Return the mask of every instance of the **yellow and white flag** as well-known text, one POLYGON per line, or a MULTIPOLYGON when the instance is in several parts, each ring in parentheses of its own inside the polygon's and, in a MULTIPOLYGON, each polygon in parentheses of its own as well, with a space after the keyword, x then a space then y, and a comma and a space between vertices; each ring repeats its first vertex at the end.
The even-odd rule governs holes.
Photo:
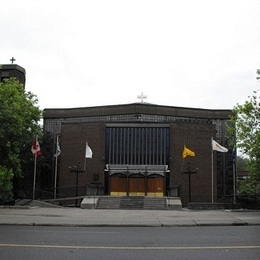
POLYGON ((224 147, 219 144, 214 140, 212 138, 212 150, 214 150, 220 152, 228 152, 228 149, 224 147))

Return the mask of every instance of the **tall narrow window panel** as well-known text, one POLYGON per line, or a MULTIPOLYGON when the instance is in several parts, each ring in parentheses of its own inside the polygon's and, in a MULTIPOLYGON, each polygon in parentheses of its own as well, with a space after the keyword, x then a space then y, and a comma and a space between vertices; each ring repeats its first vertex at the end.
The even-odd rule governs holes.
POLYGON ((106 163, 113 164, 121 164, 144 165, 164 165, 168 163, 169 157, 169 127, 106 127, 106 163))

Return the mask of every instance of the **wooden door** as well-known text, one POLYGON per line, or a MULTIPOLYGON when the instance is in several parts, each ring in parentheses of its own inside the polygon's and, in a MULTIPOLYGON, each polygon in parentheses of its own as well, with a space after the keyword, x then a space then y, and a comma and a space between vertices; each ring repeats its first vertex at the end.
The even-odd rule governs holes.
POLYGON ((113 196, 126 196, 127 194, 127 179, 125 175, 119 174, 115 174, 117 175, 112 175, 110 178, 110 195, 113 196))
POLYGON ((145 196, 145 178, 143 176, 137 177, 130 177, 129 180, 129 196, 145 196))
POLYGON ((162 197, 164 194, 164 178, 161 176, 149 176, 147 179, 147 196, 160 197, 162 197))

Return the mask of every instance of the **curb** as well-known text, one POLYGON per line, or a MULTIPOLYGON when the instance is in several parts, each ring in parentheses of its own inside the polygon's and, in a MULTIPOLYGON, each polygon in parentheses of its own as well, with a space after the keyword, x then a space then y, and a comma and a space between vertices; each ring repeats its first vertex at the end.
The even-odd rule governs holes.
POLYGON ((160 224, 156 225, 150 224, 139 224, 141 225, 135 224, 67 224, 47 223, 22 223, 24 224, 16 223, 0 223, 0 226, 40 226, 61 227, 211 227, 232 226, 260 226, 260 224, 256 223, 250 224, 246 222, 242 223, 235 223, 237 222, 231 223, 216 223, 212 224, 202 223, 200 224, 195 222, 194 224, 172 224, 174 225, 168 224, 160 224))

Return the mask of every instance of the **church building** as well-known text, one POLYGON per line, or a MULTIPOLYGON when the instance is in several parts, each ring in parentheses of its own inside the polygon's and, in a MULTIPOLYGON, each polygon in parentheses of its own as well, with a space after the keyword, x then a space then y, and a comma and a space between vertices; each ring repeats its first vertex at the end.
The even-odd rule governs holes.
POLYGON ((116 196, 148 196, 152 197, 177 196, 181 198, 183 205, 190 201, 195 202, 218 202, 225 196, 232 196, 234 192, 234 170, 232 154, 232 147, 228 147, 227 136, 227 125, 229 121, 231 110, 218 110, 165 106, 140 102, 130 104, 61 109, 44 109, 44 129, 43 152, 46 162, 51 166, 42 176, 42 187, 52 189, 57 188, 57 197, 60 194, 68 196, 83 195, 93 195, 96 191, 99 195, 116 196), (228 148, 228 152, 212 151, 212 140, 223 146, 228 148), (186 157, 183 153, 185 148, 188 152, 186 157), (71 187, 77 187, 76 191, 71 187))
MULTIPOLYGON (((222 202, 225 198, 234 196, 236 185, 236 175, 232 147, 228 147, 227 126, 232 110, 218 110, 156 105, 143 102, 144 95, 140 95, 141 102, 130 104, 90 107, 63 109, 44 109, 44 133, 43 142, 41 147, 45 165, 44 170, 41 174, 41 189, 49 191, 57 197, 73 197, 97 194, 109 196, 143 196, 155 197, 180 196, 183 206, 190 202, 222 202), (212 140, 227 148, 227 152, 212 151, 212 140)), ((15 59, 11 58, 12 64, 0 65, 0 80, 15 77, 25 86, 25 69, 13 63, 15 59)))

